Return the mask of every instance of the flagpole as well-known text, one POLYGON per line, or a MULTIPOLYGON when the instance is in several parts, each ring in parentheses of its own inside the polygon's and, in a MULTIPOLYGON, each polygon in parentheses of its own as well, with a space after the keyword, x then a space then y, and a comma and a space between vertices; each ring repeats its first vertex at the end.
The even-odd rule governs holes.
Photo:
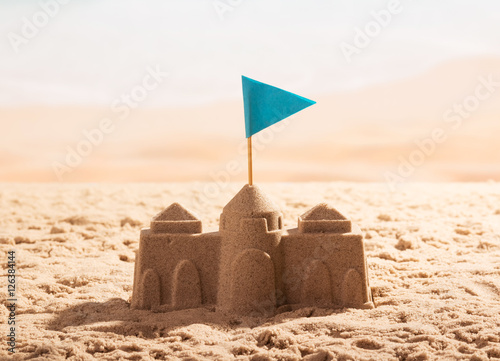
POLYGON ((252 138, 251 136, 247 138, 248 156, 248 183, 249 185, 253 185, 253 179, 252 160, 252 138))

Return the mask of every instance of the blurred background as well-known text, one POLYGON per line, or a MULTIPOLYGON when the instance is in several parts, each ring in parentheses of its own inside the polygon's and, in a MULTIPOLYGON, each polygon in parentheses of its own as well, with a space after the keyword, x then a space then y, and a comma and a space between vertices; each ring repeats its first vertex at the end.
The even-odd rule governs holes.
POLYGON ((500 22, 500 2, 495 0, 387 1, 193 0, 189 1, 70 0, 0 1, 0 181, 17 182, 182 181, 243 181, 247 178, 241 74, 317 101, 315 105, 254 136, 254 181, 331 181, 335 180, 393 182, 416 181, 483 181, 500 179, 500 22))

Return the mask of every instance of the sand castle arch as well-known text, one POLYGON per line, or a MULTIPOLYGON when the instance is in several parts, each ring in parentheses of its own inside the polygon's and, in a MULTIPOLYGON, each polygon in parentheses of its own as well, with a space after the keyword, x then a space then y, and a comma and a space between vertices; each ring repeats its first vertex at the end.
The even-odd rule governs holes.
POLYGON ((264 314, 271 315, 281 306, 300 307, 304 306, 373 308, 366 265, 361 231, 344 215, 336 209, 324 203, 318 205, 298 217, 297 228, 283 229, 283 216, 279 208, 257 185, 245 185, 222 210, 218 232, 202 233, 202 222, 196 215, 178 203, 174 203, 152 218, 150 227, 142 230, 136 260, 132 301, 132 308, 166 311, 215 305, 218 311, 246 315, 264 314))

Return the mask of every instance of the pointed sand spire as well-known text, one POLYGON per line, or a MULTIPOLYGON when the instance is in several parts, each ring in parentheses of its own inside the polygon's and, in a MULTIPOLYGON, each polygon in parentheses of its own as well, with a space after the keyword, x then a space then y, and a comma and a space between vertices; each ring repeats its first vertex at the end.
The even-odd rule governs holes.
POLYGON ((202 233, 202 224, 200 219, 193 213, 178 203, 174 203, 153 217, 151 223, 151 229, 153 233, 202 233))
POLYGON ((333 207, 325 203, 320 203, 302 215, 298 219, 298 226, 299 232, 304 233, 346 233, 351 232, 352 228, 351 221, 344 216, 343 214, 333 207))

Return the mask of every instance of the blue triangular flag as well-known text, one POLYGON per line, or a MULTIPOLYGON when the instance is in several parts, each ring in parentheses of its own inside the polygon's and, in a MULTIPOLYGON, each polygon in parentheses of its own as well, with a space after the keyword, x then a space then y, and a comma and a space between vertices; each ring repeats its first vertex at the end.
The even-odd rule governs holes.
POLYGON ((297 112, 316 103, 316 102, 273 86, 242 76, 242 82, 244 106, 246 137, 247 138, 260 131, 297 112))

